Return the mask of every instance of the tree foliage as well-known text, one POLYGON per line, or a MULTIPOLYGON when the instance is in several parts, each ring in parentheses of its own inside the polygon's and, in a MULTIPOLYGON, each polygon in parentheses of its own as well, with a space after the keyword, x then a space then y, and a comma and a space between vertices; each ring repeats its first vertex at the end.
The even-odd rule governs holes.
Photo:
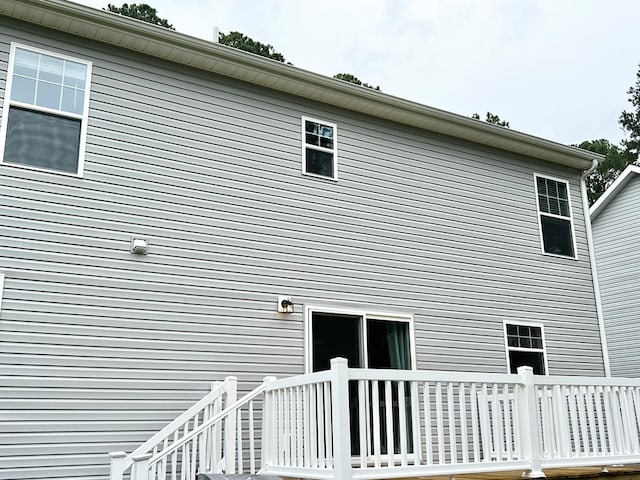
POLYGON ((256 41, 240 32, 233 31, 228 34, 220 33, 219 39, 219 43, 225 45, 262 56, 276 60, 283 63, 286 61, 283 55, 275 50, 273 46, 269 44, 264 44, 260 42, 256 41))
POLYGON ((630 111, 623 111, 619 119, 619 123, 629 137, 622 142, 626 151, 637 160, 640 153, 640 68, 636 75, 636 83, 630 87, 627 92, 629 96, 628 100, 634 108, 630 111))
MULTIPOLYGON (((508 121, 501 120, 499 116, 494 114, 490 112, 487 112, 486 115, 485 121, 488 123, 494 124, 502 127, 509 128, 510 128, 510 125, 508 121)), ((476 120, 480 120, 480 115, 476 113, 474 113, 471 117, 476 120)))
POLYGON ((339 73, 335 75, 334 74, 333 78, 357 85, 365 87, 373 90, 380 91, 380 87, 371 85, 367 83, 363 82, 357 77, 352 74, 348 73, 339 73))
POLYGON ((124 3, 121 7, 117 7, 109 3, 106 10, 110 12, 144 21, 145 22, 164 27, 174 30, 173 25, 169 24, 167 20, 159 17, 157 14, 157 10, 146 4, 130 4, 124 3))
POLYGON ((591 205, 601 196, 608 187, 629 164, 633 162, 634 157, 622 147, 613 144, 607 140, 603 139, 589 141, 585 141, 576 146, 599 154, 605 155, 605 159, 599 163, 597 168, 586 180, 589 203, 591 205))

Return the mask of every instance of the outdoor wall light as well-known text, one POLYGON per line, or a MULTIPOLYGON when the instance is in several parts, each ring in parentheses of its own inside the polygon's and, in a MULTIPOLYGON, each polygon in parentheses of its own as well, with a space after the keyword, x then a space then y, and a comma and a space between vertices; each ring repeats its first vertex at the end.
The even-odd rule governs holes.
POLYGON ((294 305, 291 297, 285 296, 278 296, 277 311, 280 313, 294 313, 294 305))
POLYGON ((131 239, 130 251, 135 254, 142 255, 147 254, 148 248, 148 241, 144 238, 135 237, 131 239))

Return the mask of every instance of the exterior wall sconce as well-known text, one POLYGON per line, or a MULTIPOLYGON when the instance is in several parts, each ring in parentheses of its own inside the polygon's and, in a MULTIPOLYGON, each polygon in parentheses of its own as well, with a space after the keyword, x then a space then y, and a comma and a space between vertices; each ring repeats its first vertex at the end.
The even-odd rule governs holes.
POLYGON ((294 305, 291 297, 285 296, 278 296, 277 311, 280 313, 294 313, 294 305))
POLYGON ((146 238, 133 237, 131 240, 130 251, 131 253, 139 255, 144 255, 148 253, 148 242, 146 238))

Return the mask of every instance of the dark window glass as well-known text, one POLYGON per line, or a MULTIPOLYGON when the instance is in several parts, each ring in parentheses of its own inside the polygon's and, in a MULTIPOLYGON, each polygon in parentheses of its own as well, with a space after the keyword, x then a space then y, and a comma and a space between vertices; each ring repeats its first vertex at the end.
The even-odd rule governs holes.
POLYGON ((305 169, 306 173, 310 173, 333 178, 334 176, 333 157, 333 153, 326 152, 309 148, 306 148, 305 169))
POLYGON ((562 255, 572 257, 574 256, 572 232, 571 231, 571 220, 558 218, 541 215, 540 221, 541 221, 544 250, 547 253, 562 255))
POLYGON ((5 162, 32 166, 77 174, 79 151, 81 121, 15 107, 11 107, 9 113, 4 158, 5 162))
POLYGON ((521 351, 511 350, 509 352, 510 365, 511 373, 517 373, 517 368, 521 366, 531 366, 535 375, 545 375, 544 362, 544 356, 542 352, 521 351))
POLYGON ((356 368, 361 367, 360 323, 362 318, 358 316, 323 313, 313 313, 312 320, 312 330, 313 372, 330 369, 330 359, 337 357, 347 358, 349 367, 356 368))
POLYGON ((379 320, 368 320, 367 325, 367 334, 368 362, 369 368, 392 369, 400 369, 407 370, 411 368, 409 330, 409 324, 404 322, 379 320))

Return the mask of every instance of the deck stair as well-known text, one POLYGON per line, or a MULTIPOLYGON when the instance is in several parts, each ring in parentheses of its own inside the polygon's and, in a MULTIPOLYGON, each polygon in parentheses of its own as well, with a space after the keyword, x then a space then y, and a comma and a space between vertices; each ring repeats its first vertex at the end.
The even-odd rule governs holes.
POLYGON ((558 472, 598 472, 602 467, 613 466, 634 469, 640 464, 640 379, 534 376, 531 367, 521 367, 516 374, 500 374, 362 369, 349 368, 345 359, 333 359, 330 370, 283 379, 268 376, 262 384, 238 400, 235 376, 214 385, 210 393, 131 453, 113 452, 110 480, 122 480, 129 473, 130 480, 276 480, 280 477, 325 480, 370 480, 394 478, 504 478, 556 476, 558 472))

